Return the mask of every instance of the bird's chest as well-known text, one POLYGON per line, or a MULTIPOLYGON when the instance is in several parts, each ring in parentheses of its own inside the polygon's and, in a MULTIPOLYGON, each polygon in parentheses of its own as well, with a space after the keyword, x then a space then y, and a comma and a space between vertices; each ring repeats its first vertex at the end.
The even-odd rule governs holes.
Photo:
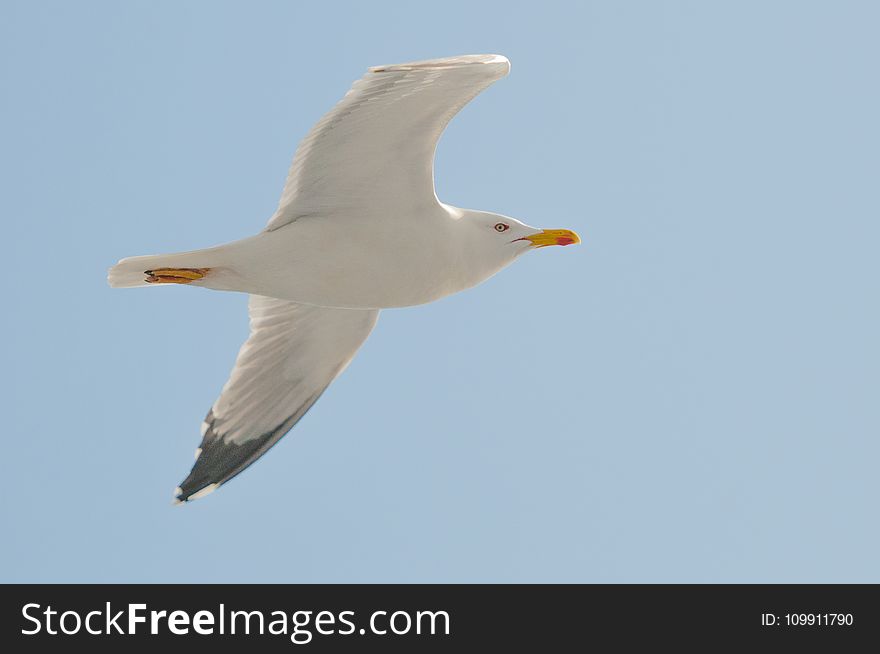
POLYGON ((409 224, 418 221, 404 221, 397 225, 350 225, 346 228, 325 225, 318 229, 306 224, 286 235, 289 245, 280 249, 279 260, 288 262, 280 266, 275 282, 285 286, 284 292, 288 299, 320 305, 356 308, 382 308, 413 305, 432 301, 458 290, 456 253, 449 239, 439 230, 409 224))

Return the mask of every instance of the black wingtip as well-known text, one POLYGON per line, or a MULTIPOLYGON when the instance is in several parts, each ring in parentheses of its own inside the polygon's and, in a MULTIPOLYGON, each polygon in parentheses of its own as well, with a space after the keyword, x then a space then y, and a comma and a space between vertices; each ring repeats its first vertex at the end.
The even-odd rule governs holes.
POLYGON ((220 483, 211 483, 193 492, 186 493, 179 487, 175 488, 173 504, 178 505, 192 501, 203 497, 209 494, 215 490, 220 486, 220 483))
POLYGON ((205 496, 240 473, 272 447, 302 416, 316 401, 321 393, 315 393, 293 414, 276 427, 256 438, 252 438, 242 443, 232 443, 225 440, 216 430, 216 421, 211 410, 205 418, 205 429, 195 462, 189 474, 175 491, 176 502, 188 502, 205 496))

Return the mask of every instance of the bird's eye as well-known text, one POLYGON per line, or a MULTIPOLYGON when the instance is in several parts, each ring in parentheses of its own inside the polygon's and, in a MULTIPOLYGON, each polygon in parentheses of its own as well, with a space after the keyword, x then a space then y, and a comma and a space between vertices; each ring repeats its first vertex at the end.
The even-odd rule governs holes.
POLYGON ((495 230, 500 233, 503 232, 507 231, 509 229, 509 225, 508 225, 504 223, 497 223, 494 227, 495 230))

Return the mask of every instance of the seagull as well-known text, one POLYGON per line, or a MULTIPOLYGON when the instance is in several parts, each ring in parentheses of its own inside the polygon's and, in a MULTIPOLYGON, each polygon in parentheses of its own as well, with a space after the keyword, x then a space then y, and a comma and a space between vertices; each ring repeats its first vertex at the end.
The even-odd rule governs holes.
POLYGON ((480 92, 509 72, 509 60, 500 54, 467 55, 369 68, 330 112, 311 129, 295 153, 277 209, 262 233, 227 244, 189 252, 124 258, 109 270, 108 281, 113 288, 177 284, 248 293, 250 334, 240 351, 231 374, 201 426, 201 440, 191 472, 175 490, 175 504, 203 497, 244 470, 264 454, 295 425, 350 362, 376 324, 380 310, 428 303, 480 284, 530 249, 580 243, 577 233, 566 229, 537 229, 505 215, 445 205, 435 196, 433 162, 436 145, 449 120, 480 92))

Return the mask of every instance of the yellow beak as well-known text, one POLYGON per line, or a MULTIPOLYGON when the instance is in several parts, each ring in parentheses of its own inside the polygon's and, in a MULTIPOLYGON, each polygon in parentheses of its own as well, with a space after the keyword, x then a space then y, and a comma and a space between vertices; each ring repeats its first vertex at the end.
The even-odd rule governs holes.
POLYGON ((573 231, 565 229, 553 229, 551 230, 544 230, 538 233, 516 240, 527 240, 531 242, 534 247, 542 247, 554 245, 559 245, 563 246, 581 243, 580 237, 573 231))

